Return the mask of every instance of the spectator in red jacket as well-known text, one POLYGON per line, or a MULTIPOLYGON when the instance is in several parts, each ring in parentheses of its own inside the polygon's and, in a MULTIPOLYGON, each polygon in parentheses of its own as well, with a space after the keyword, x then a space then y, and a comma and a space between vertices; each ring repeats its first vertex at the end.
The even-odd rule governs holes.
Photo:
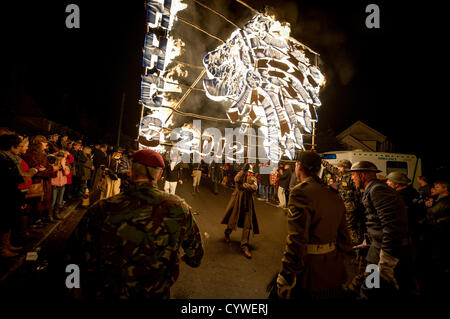
MULTIPOLYGON (((24 137, 22 141, 19 146, 19 157, 21 161, 20 165, 19 170, 23 178, 23 182, 19 184, 18 188, 26 195, 32 185, 32 178, 38 171, 36 168, 30 167, 23 158, 27 151, 29 146, 29 141, 28 137, 24 137)), ((21 209, 21 236, 26 238, 33 237, 31 234, 32 230, 29 226, 29 221, 31 213, 31 207, 33 206, 33 202, 37 200, 36 198, 26 198, 23 206, 21 209)))

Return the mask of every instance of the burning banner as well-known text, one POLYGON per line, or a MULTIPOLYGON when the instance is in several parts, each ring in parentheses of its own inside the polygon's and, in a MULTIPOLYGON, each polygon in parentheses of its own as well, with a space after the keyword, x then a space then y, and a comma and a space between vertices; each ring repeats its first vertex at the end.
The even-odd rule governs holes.
POLYGON ((140 148, 144 147, 155 146, 155 150, 163 152, 164 148, 158 142, 164 142, 165 137, 162 131, 171 124, 170 120, 171 110, 161 106, 170 106, 173 104, 165 98, 165 94, 172 92, 180 93, 181 89, 177 84, 173 84, 173 74, 183 72, 178 65, 167 71, 167 67, 172 60, 181 53, 181 48, 185 45, 182 41, 177 39, 173 39, 169 34, 172 27, 178 11, 185 9, 186 5, 179 0, 149 0, 147 3, 147 19, 148 31, 145 37, 143 53, 143 66, 145 69, 145 73, 142 77, 141 86, 141 94, 140 101, 150 114, 141 118, 139 134, 140 148), (156 142, 151 145, 150 141, 156 142))
MULTIPOLYGON (((310 64, 303 51, 299 50, 289 36, 290 30, 289 25, 284 25, 267 15, 257 14, 254 18, 245 24, 243 28, 235 31, 225 43, 204 56, 203 63, 207 71, 208 79, 203 79, 203 85, 207 96, 211 99, 217 101, 231 100, 235 101, 227 111, 228 117, 232 123, 238 121, 251 123, 262 122, 265 136, 264 147, 269 160, 276 162, 280 160, 283 148, 286 156, 293 159, 296 148, 303 149, 303 140, 302 133, 312 133, 312 122, 318 121, 316 108, 321 106, 319 95, 320 87, 325 83, 325 79, 317 66, 310 64)), ((247 133, 248 124, 241 124, 241 134, 247 133)))

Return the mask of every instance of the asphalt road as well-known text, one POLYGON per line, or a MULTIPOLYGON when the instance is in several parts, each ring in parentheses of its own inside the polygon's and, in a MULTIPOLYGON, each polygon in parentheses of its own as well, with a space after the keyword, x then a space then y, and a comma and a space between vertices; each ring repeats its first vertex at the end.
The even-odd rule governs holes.
MULTIPOLYGON (((265 202, 255 200, 256 212, 261 233, 251 237, 250 242, 253 256, 250 260, 244 257, 240 250, 240 238, 243 231, 239 228, 231 234, 231 243, 227 244, 224 240, 225 225, 220 224, 227 204, 233 190, 220 185, 218 195, 213 194, 211 181, 203 175, 199 194, 192 195, 192 179, 188 177, 183 185, 178 185, 176 193, 185 199, 196 214, 194 216, 201 231, 205 253, 199 268, 192 268, 181 262, 180 276, 171 290, 171 299, 194 299, 201 298, 210 299, 267 298, 266 287, 273 276, 279 270, 286 236, 286 218, 283 210, 265 202)), ((86 210, 81 207, 75 207, 76 203, 67 210, 73 213, 58 224, 52 224, 41 233, 41 238, 29 243, 29 247, 24 251, 32 251, 41 246, 38 262, 26 262, 24 257, 16 258, 0 273, 9 279, 1 281, 0 291, 9 295, 24 298, 36 296, 49 296, 70 297, 64 285, 66 275, 64 271, 67 264, 65 258, 66 242, 86 210), (6 269, 11 268, 7 275, 6 269)), ((159 182, 161 189, 163 183, 159 182)))
POLYGON ((265 202, 254 199, 257 217, 260 228, 260 234, 251 237, 250 242, 252 249, 252 259, 245 258, 240 251, 240 239, 242 230, 239 228, 231 234, 231 243, 227 244, 224 240, 224 233, 225 225, 220 224, 227 204, 233 190, 219 185, 219 195, 214 195, 210 181, 203 176, 201 182, 200 193, 194 196, 191 194, 192 188, 192 181, 188 180, 182 185, 178 185, 176 194, 184 198, 194 211, 200 213, 195 218, 201 232, 204 243, 205 252, 201 265, 197 268, 191 268, 182 262, 179 278, 171 290, 171 298, 208 298, 212 299, 245 298, 267 298, 266 287, 275 273, 279 271, 287 230, 286 218, 283 210, 265 202))

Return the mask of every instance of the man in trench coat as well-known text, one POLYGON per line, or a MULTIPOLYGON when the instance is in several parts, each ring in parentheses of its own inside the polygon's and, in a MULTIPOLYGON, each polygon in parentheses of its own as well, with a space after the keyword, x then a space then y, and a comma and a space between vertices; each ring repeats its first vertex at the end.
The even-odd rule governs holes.
POLYGON ((252 257, 249 247, 249 238, 252 230, 254 234, 259 234, 259 229, 254 206, 253 192, 254 194, 258 187, 254 173, 249 164, 245 164, 242 170, 236 175, 234 180, 236 187, 227 206, 224 217, 221 223, 227 225, 225 232, 225 240, 228 244, 230 241, 230 233, 238 227, 243 229, 241 239, 241 249, 245 257, 249 259, 252 257))

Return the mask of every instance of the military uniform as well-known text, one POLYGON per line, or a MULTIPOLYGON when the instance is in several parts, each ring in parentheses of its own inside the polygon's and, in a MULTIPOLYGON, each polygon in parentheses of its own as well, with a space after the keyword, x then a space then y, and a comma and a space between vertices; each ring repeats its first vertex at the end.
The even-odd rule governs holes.
POLYGON ((344 171, 342 172, 337 168, 324 159, 322 163, 330 174, 333 174, 335 180, 338 184, 338 190, 341 197, 343 199, 346 210, 346 217, 353 246, 363 243, 364 235, 366 233, 365 224, 365 217, 361 208, 361 193, 355 186, 351 177, 351 174, 344 171))
MULTIPOLYGON (((191 267, 199 267, 204 252, 199 230, 187 204, 178 196, 166 193, 158 189, 155 182, 130 183, 130 188, 125 192, 94 204, 85 214, 76 232, 77 243, 81 246, 80 268, 82 272, 81 276, 83 293, 86 297, 105 298, 170 298, 170 288, 179 276, 180 248, 184 249, 184 254, 181 258, 191 267)), ((147 154, 141 150, 142 159, 135 155, 133 160, 145 163, 147 154)), ((165 167, 161 157, 161 167, 165 167)))
POLYGON ((351 252, 351 244, 345 218, 345 207, 339 195, 334 191, 310 177, 294 188, 291 193, 288 204, 288 233, 286 245, 282 260, 282 267, 281 274, 291 285, 296 281, 295 290, 299 295, 305 293, 319 297, 334 296, 347 279, 342 252, 351 252), (313 247, 336 247, 328 252, 324 250, 316 254, 313 247))
MULTIPOLYGON (((341 286, 347 279, 343 253, 351 252, 351 243, 345 217, 345 206, 337 192, 323 184, 317 176, 308 176, 291 191, 288 203, 288 232, 285 249, 282 259, 282 267, 277 280, 278 293, 281 298, 336 298, 344 295, 341 286), (286 289, 291 291, 290 296, 283 293, 286 289)), ((306 159, 301 157, 300 162, 306 166, 309 162, 308 157, 319 157, 306 152, 306 159)), ((320 157, 318 163, 310 164, 317 168, 313 171, 320 170, 320 157)))

